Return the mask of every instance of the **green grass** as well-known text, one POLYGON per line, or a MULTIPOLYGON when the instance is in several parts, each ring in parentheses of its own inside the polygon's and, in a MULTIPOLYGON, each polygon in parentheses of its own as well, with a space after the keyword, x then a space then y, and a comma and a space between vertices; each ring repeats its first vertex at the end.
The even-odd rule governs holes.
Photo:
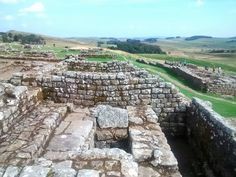
POLYGON ((80 54, 80 51, 78 50, 74 51, 76 50, 72 50, 66 49, 64 48, 59 46, 57 47, 58 46, 55 47, 47 45, 46 45, 40 50, 45 51, 51 51, 55 54, 56 58, 60 59, 64 59, 65 57, 65 55, 73 55, 80 54))
POLYGON ((180 92, 187 96, 188 98, 192 99, 193 97, 197 97, 204 100, 209 101, 211 102, 213 106, 213 110, 214 110, 223 116, 227 118, 228 117, 235 117, 236 119, 236 103, 232 101, 227 100, 220 98, 219 100, 219 97, 203 93, 193 90, 190 89, 185 87, 186 86, 186 82, 181 79, 177 76, 171 72, 163 68, 139 63, 135 61, 133 61, 133 64, 138 67, 143 68, 149 71, 153 74, 162 74, 161 76, 165 75, 169 77, 164 77, 165 80, 169 82, 173 82, 174 81, 178 83, 177 86, 179 88, 180 92))
POLYGON ((181 92, 182 93, 188 97, 190 98, 195 97, 197 97, 203 100, 210 101, 212 103, 213 109, 214 110, 218 113, 226 118, 228 117, 231 118, 233 117, 236 118, 236 104, 233 104, 229 102, 225 101, 220 101, 216 99, 211 96, 213 98, 210 98, 207 94, 199 95, 182 88, 179 88, 181 92))
POLYGON ((231 63, 227 64, 223 64, 222 61, 216 61, 208 60, 210 61, 204 60, 195 59, 184 57, 178 57, 165 55, 155 54, 140 54, 139 56, 148 58, 152 59, 163 60, 172 61, 185 62, 194 64, 200 66, 205 67, 203 66, 214 67, 220 67, 225 70, 227 71, 236 72, 236 65, 232 65, 231 63))

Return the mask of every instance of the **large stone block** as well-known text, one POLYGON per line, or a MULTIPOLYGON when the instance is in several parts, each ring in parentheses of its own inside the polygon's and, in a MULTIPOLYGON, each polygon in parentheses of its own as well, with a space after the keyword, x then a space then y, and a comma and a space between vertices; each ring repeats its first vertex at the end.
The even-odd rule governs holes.
POLYGON ((95 110, 95 116, 97 119, 98 124, 100 128, 127 128, 128 126, 128 115, 127 110, 119 108, 115 108, 107 105, 99 105, 95 110))

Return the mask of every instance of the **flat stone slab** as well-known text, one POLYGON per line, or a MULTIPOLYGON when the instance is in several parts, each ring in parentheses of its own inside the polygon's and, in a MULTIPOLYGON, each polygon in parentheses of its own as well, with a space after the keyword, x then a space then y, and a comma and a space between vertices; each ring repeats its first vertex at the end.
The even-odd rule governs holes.
POLYGON ((127 110, 119 108, 108 106, 110 105, 100 105, 95 108, 95 117, 100 128, 127 128, 128 126, 128 114, 127 110))
MULTIPOLYGON (((63 156, 60 157, 66 157, 72 152, 79 152, 82 150, 88 149, 88 147, 90 143, 90 141, 93 141, 94 132, 93 121, 88 119, 90 119, 86 113, 83 113, 83 109, 77 110, 79 112, 74 112, 68 115, 61 123, 56 129, 55 133, 50 142, 46 150, 45 158, 49 158, 50 160, 56 158, 57 154, 59 154, 63 153, 63 156)), ((87 109, 84 111, 88 113, 87 109)))

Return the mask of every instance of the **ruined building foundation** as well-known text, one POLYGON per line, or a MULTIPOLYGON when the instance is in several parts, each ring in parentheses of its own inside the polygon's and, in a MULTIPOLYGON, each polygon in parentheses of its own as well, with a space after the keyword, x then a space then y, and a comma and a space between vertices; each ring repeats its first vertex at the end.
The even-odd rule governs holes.
POLYGON ((61 177, 110 177, 122 176, 129 177, 181 177, 178 162, 167 141, 166 136, 184 136, 188 135, 191 141, 203 147, 204 157, 214 173, 224 176, 235 176, 236 155, 235 151, 235 129, 217 115, 212 117, 213 112, 209 106, 197 99, 190 103, 172 84, 164 82, 161 78, 149 74, 145 71, 138 69, 127 63, 121 62, 97 63, 70 59, 62 62, 48 65, 43 62, 34 62, 33 66, 18 73, 14 73, 9 82, 0 82, 0 177, 14 176, 25 177, 46 177, 50 176, 61 177), (218 144, 218 140, 229 148, 216 146, 216 150, 219 155, 212 157, 213 150, 208 152, 204 149, 218 144), (211 125, 208 132, 199 133, 199 126, 207 126, 211 125), (205 137, 215 140, 213 144, 201 143, 205 137), (229 164, 221 162, 221 154, 229 153, 225 158, 229 164), (224 139, 219 140, 218 135, 224 139))

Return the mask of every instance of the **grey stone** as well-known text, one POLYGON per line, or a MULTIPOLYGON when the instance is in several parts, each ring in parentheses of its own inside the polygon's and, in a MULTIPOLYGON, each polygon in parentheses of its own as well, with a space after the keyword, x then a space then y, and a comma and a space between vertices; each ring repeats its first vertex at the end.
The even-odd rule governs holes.
POLYGON ((37 160, 36 158, 35 164, 38 165, 45 167, 50 167, 52 165, 52 161, 48 160, 44 158, 38 158, 37 160))
POLYGON ((99 177, 99 171, 86 169, 82 169, 84 170, 79 170, 77 176, 78 177, 99 177))
POLYGON ((123 160, 121 164, 121 173, 126 177, 138 177, 138 164, 135 162, 128 160, 123 160))
POLYGON ((13 166, 8 166, 3 176, 4 177, 17 177, 20 171, 20 168, 13 166))
POLYGON ((0 167, 0 177, 2 177, 5 171, 6 170, 2 167, 0 167))
POLYGON ((114 108, 110 106, 106 105, 100 105, 96 108, 95 112, 95 115, 97 119, 98 124, 100 128, 124 128, 128 127, 128 115, 127 110, 119 108, 114 108))
POLYGON ((0 112, 0 120, 1 122, 4 118, 4 113, 2 112, 0 112))
POLYGON ((150 167, 139 166, 139 177, 160 177, 160 174, 152 168, 150 167))
POLYGON ((47 177, 50 172, 50 168, 39 166, 27 166, 25 167, 24 167, 19 177, 47 177))
POLYGON ((146 160, 152 157, 152 152, 154 152, 150 149, 146 149, 139 147, 141 148, 134 148, 132 149, 132 153, 136 161, 137 160, 139 162, 145 161, 146 160))
POLYGON ((76 171, 70 167, 72 167, 72 161, 64 161, 62 162, 58 162, 60 163, 53 164, 53 168, 54 176, 59 177, 75 177, 76 175, 76 171))

